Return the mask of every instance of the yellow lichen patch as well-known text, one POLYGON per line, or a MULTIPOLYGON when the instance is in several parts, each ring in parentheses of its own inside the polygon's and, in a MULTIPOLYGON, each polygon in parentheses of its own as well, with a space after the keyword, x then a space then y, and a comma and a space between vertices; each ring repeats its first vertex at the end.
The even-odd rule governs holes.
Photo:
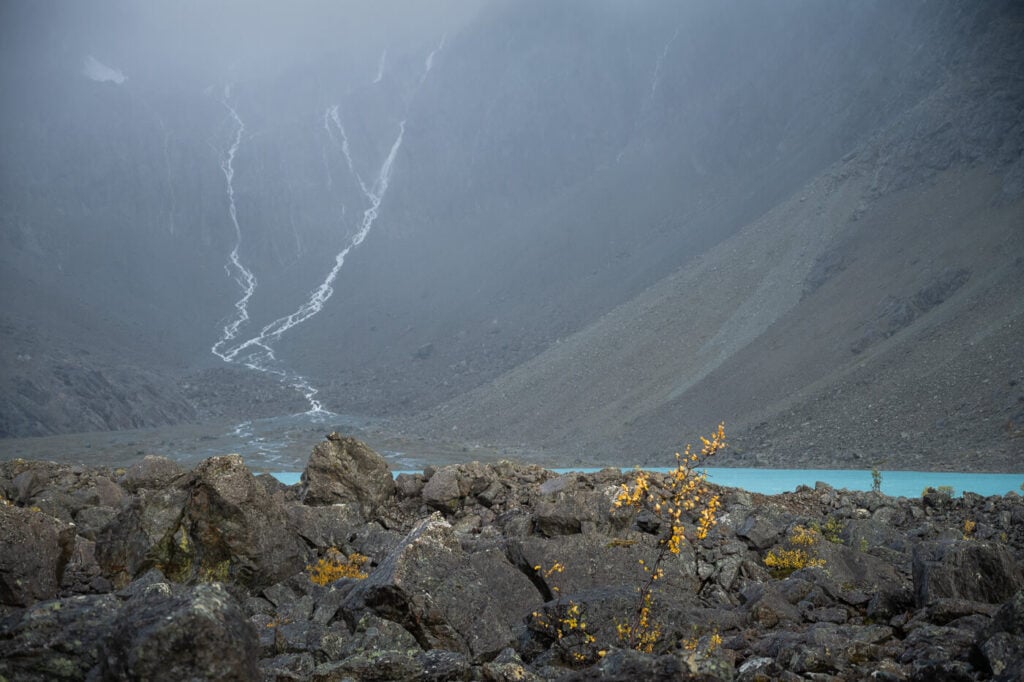
POLYGON ((369 575, 361 569, 370 559, 358 553, 352 553, 346 559, 340 551, 332 547, 326 552, 324 557, 320 558, 315 565, 307 565, 306 569, 311 582, 323 586, 342 578, 363 579, 369 575))

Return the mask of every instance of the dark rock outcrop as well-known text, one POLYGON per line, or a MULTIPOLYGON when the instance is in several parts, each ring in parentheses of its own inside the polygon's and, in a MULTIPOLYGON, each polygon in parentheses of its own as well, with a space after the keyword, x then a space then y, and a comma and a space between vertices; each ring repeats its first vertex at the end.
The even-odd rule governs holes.
POLYGON ((0 604, 15 606, 28 606, 37 601, 55 597, 59 592, 65 569, 74 549, 75 537, 74 526, 63 522, 38 510, 23 508, 0 502, 0 604))
POLYGON ((514 643, 519 626, 527 614, 542 602, 529 580, 505 559, 504 554, 493 550, 468 554, 462 550, 450 524, 436 514, 419 522, 402 542, 384 561, 372 575, 353 589, 343 607, 348 612, 357 613, 365 609, 399 623, 412 634, 424 649, 445 649, 462 652, 477 659, 488 659, 514 643))
POLYGON ((357 504, 365 517, 371 517, 395 492, 395 483, 385 460, 378 454, 356 439, 333 433, 314 448, 301 479, 303 502, 308 505, 357 504))
POLYGON ((97 541, 97 559, 121 585, 155 566, 173 579, 183 581, 231 579, 249 588, 269 585, 301 569, 308 557, 305 542, 289 530, 289 519, 282 502, 273 497, 259 484, 237 454, 207 459, 186 479, 176 479, 178 485, 165 490, 142 489, 103 531, 97 541))
POLYGON ((957 598, 989 603, 999 603, 1008 599, 1017 591, 1024 588, 1024 566, 1003 546, 992 543, 968 540, 954 543, 924 543, 916 548, 913 555, 913 571, 916 602, 918 606, 927 606, 935 600, 943 598, 957 598))
POLYGON ((222 585, 202 584, 190 587, 177 587, 164 583, 153 583, 127 602, 118 615, 115 626, 103 643, 99 669, 101 678, 165 680, 208 679, 247 681, 257 678, 257 634, 254 626, 245 619, 236 601, 222 585))
MULTIPOLYGON (((316 487, 316 473, 299 487, 258 480, 235 455, 210 458, 186 473, 158 458, 146 458, 130 475, 28 462, 0 464, 0 544, 0 675, 10 680, 89 679, 462 680, 619 679, 1019 679, 1024 669, 1024 530, 1024 498, 930 493, 913 500, 819 486, 771 497, 721 489, 720 521, 705 540, 693 541, 697 508, 680 516, 686 540, 677 554, 659 552, 667 525, 653 508, 638 512, 611 506, 616 490, 632 476, 615 471, 557 476, 538 467, 505 462, 460 464, 406 477, 398 495, 379 482, 375 466, 364 479, 350 466, 351 480, 324 477, 345 501, 310 506, 298 493, 316 487), (636 625, 643 608, 650 652, 630 650, 622 626, 636 625), (786 571, 766 565, 768 555, 789 557, 786 571), (640 596, 650 571, 658 571, 647 602, 640 596), (96 523, 83 527, 61 520, 67 515, 96 523), (52 513, 31 503, 49 500, 52 513)), ((650 475, 652 489, 669 485, 666 475, 650 475)), ((342 449, 372 452, 354 441, 342 449)))

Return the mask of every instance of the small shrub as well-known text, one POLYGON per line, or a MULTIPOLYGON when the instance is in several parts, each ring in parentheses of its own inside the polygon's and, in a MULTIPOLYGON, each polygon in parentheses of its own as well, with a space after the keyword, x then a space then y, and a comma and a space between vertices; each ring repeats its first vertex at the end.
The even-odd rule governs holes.
MULTIPOLYGON (((639 559, 644 576, 638 590, 637 603, 630 621, 617 624, 618 638, 630 648, 650 653, 661 638, 662 628, 652 617, 654 585, 663 575, 662 563, 671 555, 678 555, 687 539, 692 543, 704 540, 715 525, 721 504, 719 496, 713 493, 706 483, 706 474, 697 469, 726 446, 724 423, 720 423, 709 439, 701 437, 702 445, 699 453, 694 452, 691 445, 687 445, 682 454, 676 453, 676 467, 670 472, 665 490, 652 489, 650 476, 646 472, 637 471, 632 486, 623 484, 613 504, 613 509, 627 508, 637 511, 647 509, 662 520, 663 530, 658 542, 658 551, 652 564, 639 559), (696 517, 692 538, 687 538, 683 520, 684 513, 696 517)), ((695 574, 700 575, 697 564, 699 555, 694 545, 695 574)))
POLYGON ((822 536, 828 541, 834 544, 840 544, 841 540, 840 535, 844 527, 844 525, 842 521, 836 517, 830 517, 822 527, 820 531, 822 536))
MULTIPOLYGON (((531 614, 533 628, 541 633, 549 639, 565 661, 574 665, 591 664, 606 653, 597 649, 594 636, 587 631, 586 612, 585 605, 561 598, 559 586, 553 584, 549 586, 553 593, 559 595, 555 604, 546 612, 536 611, 531 614)), ((534 570, 547 581, 564 571, 564 564, 557 562, 545 571, 541 565, 533 566, 534 570)))
POLYGON ((965 519, 963 526, 963 539, 968 540, 972 538, 976 530, 976 521, 969 519, 965 519))
POLYGON ((872 492, 879 493, 881 492, 882 476, 881 471, 875 466, 871 469, 872 485, 872 492))
POLYGON ((796 525, 791 530, 787 542, 790 547, 777 550, 770 550, 764 558, 763 561, 775 577, 785 577, 797 570, 810 567, 823 567, 826 563, 824 559, 815 557, 808 549, 816 545, 821 536, 813 530, 801 525, 796 525))
POLYGON ((938 493, 952 497, 955 491, 954 487, 949 485, 941 485, 936 487, 928 486, 923 489, 921 495, 924 496, 931 493, 938 493))
POLYGON ((696 625, 693 627, 694 632, 693 636, 681 640, 680 645, 683 650, 692 653, 702 653, 706 655, 711 654, 721 647, 723 640, 716 625, 709 636, 700 636, 699 629, 696 625))
POLYGON ((352 553, 346 559, 340 551, 332 547, 326 552, 324 557, 320 558, 315 565, 307 565, 306 569, 309 575, 310 582, 323 586, 342 578, 363 579, 368 575, 361 569, 370 559, 358 553, 352 553))

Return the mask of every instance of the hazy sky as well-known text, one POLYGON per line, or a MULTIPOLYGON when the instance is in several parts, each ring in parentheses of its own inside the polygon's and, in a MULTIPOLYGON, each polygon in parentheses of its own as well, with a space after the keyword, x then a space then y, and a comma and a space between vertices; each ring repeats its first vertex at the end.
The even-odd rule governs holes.
POLYGON ((244 80, 253 74, 272 75, 273 71, 327 52, 337 52, 341 58, 356 54, 365 56, 387 49, 398 52, 425 42, 431 43, 472 17, 483 3, 470 0, 417 1, 413 0, 306 0, 284 3, 261 0, 188 0, 152 2, 137 0, 108 0, 100 2, 73 2, 69 0, 8 0, 0 9, 0 30, 5 58, 23 67, 41 59, 73 63, 94 55, 100 62, 137 79, 178 77, 244 80))

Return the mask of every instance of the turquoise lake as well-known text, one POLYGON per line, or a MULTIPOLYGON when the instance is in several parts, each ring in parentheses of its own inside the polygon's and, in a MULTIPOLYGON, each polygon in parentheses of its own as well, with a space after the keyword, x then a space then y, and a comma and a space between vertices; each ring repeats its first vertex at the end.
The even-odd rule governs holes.
MULTIPOLYGON (((795 490, 799 485, 812 486, 819 481, 836 488, 868 491, 872 485, 871 471, 865 470, 829 470, 734 468, 706 468, 709 480, 719 485, 742 488, 749 491, 765 494, 776 494, 795 490)), ((881 491, 888 496, 919 497, 926 487, 951 486, 957 496, 967 491, 985 496, 1002 495, 1012 491, 1020 494, 1024 474, 894 471, 882 471, 881 491)), ((299 482, 300 472, 274 472, 274 476, 289 486, 299 482)), ((572 472, 593 473, 597 468, 552 469, 555 473, 563 474, 572 472)), ((668 468, 656 468, 651 471, 668 472, 668 468)), ((412 473, 398 471, 394 473, 412 473)))

